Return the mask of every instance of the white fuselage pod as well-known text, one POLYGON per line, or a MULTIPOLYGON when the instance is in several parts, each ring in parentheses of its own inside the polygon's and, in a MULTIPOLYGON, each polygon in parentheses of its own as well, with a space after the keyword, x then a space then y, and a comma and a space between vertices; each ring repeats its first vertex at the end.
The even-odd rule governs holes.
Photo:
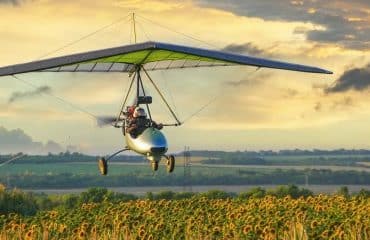
POLYGON ((145 131, 135 138, 133 138, 130 134, 126 133, 125 138, 126 138, 126 142, 129 148, 137 153, 145 155, 150 161, 159 161, 162 156, 167 152, 168 148, 167 142, 165 137, 161 131, 152 127, 148 128, 144 130, 145 131))

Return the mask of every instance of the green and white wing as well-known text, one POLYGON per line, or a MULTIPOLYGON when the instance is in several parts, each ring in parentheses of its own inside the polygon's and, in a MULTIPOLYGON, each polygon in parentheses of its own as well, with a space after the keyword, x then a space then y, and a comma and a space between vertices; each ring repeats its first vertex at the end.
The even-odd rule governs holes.
POLYGON ((133 72, 137 66, 142 66, 147 70, 171 69, 238 65, 244 65, 265 68, 270 68, 312 73, 331 74, 333 73, 321 68, 278 61, 219 51, 178 45, 156 42, 146 42, 142 43, 129 45, 69 55, 8 66, 0 68, 0 76, 12 75, 31 72, 133 72))

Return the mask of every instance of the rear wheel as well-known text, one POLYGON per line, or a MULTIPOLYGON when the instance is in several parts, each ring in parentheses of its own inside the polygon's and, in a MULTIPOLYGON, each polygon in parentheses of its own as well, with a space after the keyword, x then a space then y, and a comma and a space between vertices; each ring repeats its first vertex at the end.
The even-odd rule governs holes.
POLYGON ((99 158, 98 162, 98 166, 99 170, 102 175, 107 175, 108 169, 108 165, 106 160, 103 156, 102 158, 99 158))
POLYGON ((158 162, 154 161, 153 162, 152 160, 151 165, 153 171, 157 171, 158 169, 158 162))
POLYGON ((175 167, 175 157, 172 155, 170 155, 167 159, 167 165, 166 163, 167 171, 167 172, 171 173, 171 171, 172 173, 175 167))

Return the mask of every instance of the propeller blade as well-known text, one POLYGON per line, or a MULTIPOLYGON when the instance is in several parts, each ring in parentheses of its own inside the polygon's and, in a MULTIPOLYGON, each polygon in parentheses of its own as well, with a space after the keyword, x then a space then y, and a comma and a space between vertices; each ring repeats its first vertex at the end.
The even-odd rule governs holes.
MULTIPOLYGON (((111 116, 98 116, 97 119, 97 125, 100 127, 104 127, 109 125, 113 125, 117 121, 117 117, 111 116)), ((119 118, 119 121, 123 121, 124 119, 125 118, 121 118, 120 120, 119 118)))

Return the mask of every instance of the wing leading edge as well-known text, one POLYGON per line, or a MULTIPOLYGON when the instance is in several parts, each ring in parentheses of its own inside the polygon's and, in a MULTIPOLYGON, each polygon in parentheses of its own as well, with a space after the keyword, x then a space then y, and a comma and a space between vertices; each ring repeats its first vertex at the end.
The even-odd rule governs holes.
POLYGON ((81 53, 30 62, 3 67, 0 68, 0 76, 12 75, 22 73, 43 71, 50 72, 130 72, 134 70, 137 65, 143 66, 148 70, 168 69, 217 66, 244 65, 265 68, 270 68, 294 71, 327 74, 332 74, 332 72, 321 68, 272 60, 225 52, 164 43, 156 42, 145 42, 136 44, 81 53))

